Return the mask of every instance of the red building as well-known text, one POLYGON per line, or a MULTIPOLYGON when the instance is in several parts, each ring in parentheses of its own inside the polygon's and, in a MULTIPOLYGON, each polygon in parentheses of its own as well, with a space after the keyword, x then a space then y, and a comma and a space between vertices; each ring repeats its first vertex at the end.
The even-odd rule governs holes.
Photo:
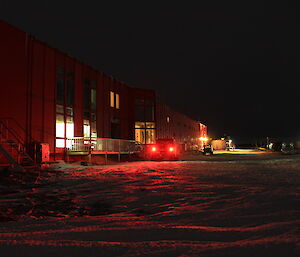
POLYGON ((157 128, 157 138, 166 138, 170 137, 175 139, 178 143, 185 144, 189 148, 200 145, 202 141, 199 141, 200 137, 207 137, 207 127, 199 122, 195 121, 183 114, 177 112, 173 110, 167 106, 161 103, 157 102, 156 107, 156 120, 158 125, 157 128))
MULTIPOLYGON (((0 124, 1 152, 7 152, 13 141, 18 143, 24 151, 33 153, 33 145, 44 143, 49 147, 50 156, 57 159, 65 158, 67 153, 85 154, 87 149, 99 154, 121 152, 130 152, 135 140, 141 143, 153 143, 157 137, 174 137, 180 141, 184 141, 194 139, 200 136, 200 124, 160 104, 156 104, 155 91, 130 87, 108 75, 64 53, 45 44, 26 33, 0 20, 0 83, 1 87, 0 104, 0 124)), ((7 153, 2 156, 2 163, 7 159, 7 153)))

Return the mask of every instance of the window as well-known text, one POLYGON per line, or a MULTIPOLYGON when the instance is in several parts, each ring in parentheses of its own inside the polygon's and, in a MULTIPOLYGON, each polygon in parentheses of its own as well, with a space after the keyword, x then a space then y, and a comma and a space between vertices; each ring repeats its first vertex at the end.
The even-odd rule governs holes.
POLYGON ((120 107, 119 98, 119 94, 116 93, 115 95, 116 105, 116 109, 119 109, 120 107))
POLYGON ((135 122, 135 141, 136 141, 142 144, 151 144, 155 142, 155 123, 153 122, 135 122))
POLYGON ((73 77, 69 75, 69 76, 67 80, 67 105, 69 106, 73 106, 74 102, 74 81, 73 77))
POLYGON ((64 138, 65 136, 65 132, 64 119, 64 115, 62 114, 57 114, 56 117, 56 137, 64 138))
POLYGON ((96 116, 97 106, 97 92, 96 88, 97 86, 96 81, 85 78, 83 82, 84 84, 84 110, 83 117, 84 115, 83 126, 84 138, 97 137, 97 123, 96 119, 97 115, 96 116))
POLYGON ((151 105, 148 106, 147 104, 144 108, 145 116, 145 120, 148 121, 154 121, 154 107, 151 105))
POLYGON ((119 94, 112 91, 110 91, 110 107, 118 109, 120 109, 120 96, 119 94))
POLYGON ((85 86, 84 89, 84 109, 90 109, 90 100, 91 96, 89 95, 91 95, 90 88, 87 86, 85 86))
POLYGON ((136 105, 135 108, 135 120, 138 121, 145 121, 145 110, 144 106, 136 105))
POLYGON ((120 119, 116 118, 112 118, 111 121, 111 138, 115 138, 114 139, 120 138, 120 119))
POLYGON ((140 143, 143 144, 150 144, 155 142, 155 124, 154 119, 155 121, 154 112, 154 102, 151 100, 139 99, 135 99, 135 140, 140 143))
POLYGON ((65 92, 64 87, 64 78, 62 77, 58 77, 57 79, 56 96, 56 101, 59 103, 64 103, 64 96, 65 92))
POLYGON ((66 116, 66 137, 69 138, 73 138, 74 136, 74 123, 73 116, 66 116))
POLYGON ((115 106, 114 101, 114 92, 110 91, 110 107, 114 107, 115 106))
POLYGON ((86 119, 84 119, 83 128, 84 139, 85 138, 89 138, 91 137, 90 128, 90 120, 86 119))
POLYGON ((91 89, 91 108, 94 112, 96 109, 96 89, 91 89))
POLYGON ((74 96, 74 73, 71 71, 66 72, 63 67, 57 67, 56 82, 56 148, 62 148, 69 147, 68 145, 71 141, 66 140, 74 137, 74 121, 73 117, 74 113, 73 114, 74 96))

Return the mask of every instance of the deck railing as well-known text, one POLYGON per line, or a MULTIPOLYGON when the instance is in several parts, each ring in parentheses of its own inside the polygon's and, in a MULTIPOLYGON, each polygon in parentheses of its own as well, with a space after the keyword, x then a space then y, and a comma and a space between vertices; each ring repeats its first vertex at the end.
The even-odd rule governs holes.
POLYGON ((82 153, 99 154, 104 153, 102 154, 109 153, 132 153, 137 152, 135 140, 112 139, 106 138, 91 138, 77 137, 73 137, 75 138, 70 138, 66 139, 66 144, 67 152, 71 153, 82 152, 82 153))

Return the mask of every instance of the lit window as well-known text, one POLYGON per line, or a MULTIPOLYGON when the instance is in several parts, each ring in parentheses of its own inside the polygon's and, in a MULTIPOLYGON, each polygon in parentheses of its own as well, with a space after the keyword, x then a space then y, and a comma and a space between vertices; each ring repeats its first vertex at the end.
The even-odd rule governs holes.
POLYGON ((73 116, 73 108, 71 107, 66 107, 66 114, 72 116, 73 116))
POLYGON ((136 129, 135 132, 135 141, 137 141, 139 143, 144 144, 145 142, 145 129, 136 129))
POLYGON ((69 138, 73 138, 74 136, 74 124, 73 117, 71 116, 67 116, 66 119, 66 137, 69 138))
POLYGON ((135 128, 145 128, 145 122, 135 122, 135 128))
POLYGON ((65 146, 65 140, 63 139, 56 139, 56 147, 59 148, 64 148, 65 146))
POLYGON ((115 106, 114 101, 114 92, 110 91, 110 106, 113 107, 115 106))
POLYGON ((146 144, 153 144, 155 141, 155 130, 153 129, 146 129, 146 144))
POLYGON ((95 138, 96 137, 97 137, 96 122, 97 121, 95 121, 91 123, 91 137, 95 138))
POLYGON ((60 105, 56 105, 56 112, 59 113, 64 114, 64 106, 60 105))
POLYGON ((155 123, 153 122, 135 122, 135 140, 138 142, 143 144, 148 143, 146 144, 151 144, 155 142, 155 123))
POLYGON ((146 122, 146 127, 149 128, 155 128, 155 123, 153 122, 146 122))
POLYGON ((119 101, 119 94, 116 94, 116 109, 119 109, 120 108, 119 101))
POLYGON ((85 138, 89 138, 91 136, 90 131, 91 133, 90 126, 90 121, 88 120, 84 120, 84 129, 83 133, 84 131, 84 136, 85 138))
POLYGON ((168 124, 170 121, 170 117, 168 115, 166 119, 167 121, 168 124))
POLYGON ((65 146, 65 140, 63 139, 65 134, 64 117, 65 116, 61 114, 57 114, 56 117, 56 147, 59 148, 64 148, 65 146))
POLYGON ((64 115, 58 114, 56 116, 56 137, 60 137, 64 138, 65 136, 65 132, 64 119, 64 115))

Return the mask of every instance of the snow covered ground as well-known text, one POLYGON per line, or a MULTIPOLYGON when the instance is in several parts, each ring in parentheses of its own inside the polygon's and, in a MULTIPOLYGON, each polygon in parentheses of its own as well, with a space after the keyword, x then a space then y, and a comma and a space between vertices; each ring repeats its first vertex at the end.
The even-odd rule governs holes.
POLYGON ((0 257, 21 256, 27 257, 44 256, 157 256, 278 256, 300 256, 300 155, 283 155, 271 153, 249 151, 249 152, 224 153, 220 152, 213 156, 188 155, 183 157, 184 161, 147 161, 120 163, 115 165, 101 166, 58 165, 48 172, 26 174, 6 172, 0 174, 0 257))

